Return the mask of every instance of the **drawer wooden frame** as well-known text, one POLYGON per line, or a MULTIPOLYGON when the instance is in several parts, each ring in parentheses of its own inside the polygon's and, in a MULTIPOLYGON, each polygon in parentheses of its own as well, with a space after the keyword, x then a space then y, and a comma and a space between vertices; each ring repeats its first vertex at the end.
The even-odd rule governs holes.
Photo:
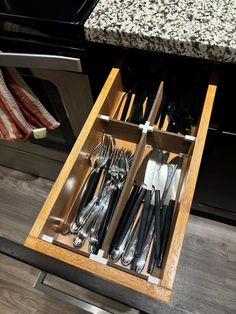
MULTIPOLYGON (((110 281, 119 284, 121 289, 124 286, 155 299, 157 299, 165 302, 169 302, 173 286, 182 245, 187 224, 193 196, 209 123, 215 95, 217 87, 215 74, 210 79, 210 83, 208 86, 201 116, 198 127, 195 131, 196 141, 187 143, 184 136, 174 134, 158 130, 141 136, 139 145, 154 144, 154 132, 159 146, 171 145, 173 152, 178 152, 178 146, 183 150, 187 151, 192 155, 184 162, 183 171, 185 175, 182 179, 182 183, 185 187, 182 194, 179 187, 178 194, 181 198, 181 202, 176 204, 171 233, 163 269, 161 273, 161 281, 158 285, 143 278, 113 267, 109 265, 104 265, 87 257, 39 239, 45 224, 67 180, 93 126, 98 119, 98 115, 104 115, 113 116, 118 105, 123 92, 120 73, 119 69, 114 68, 111 72, 89 116, 51 191, 36 221, 25 242, 25 246, 55 258, 110 281), (176 141, 180 143, 176 147, 176 141)), ((153 108, 148 120, 153 124, 155 115, 158 109, 158 99, 160 99, 162 88, 160 88, 156 99, 157 103, 153 108)), ((112 237, 112 233, 105 241, 107 246, 112 237)), ((131 171, 131 175, 135 176, 135 164, 131 171)), ((131 180, 126 187, 130 190, 132 186, 131 180)), ((115 119, 112 125, 121 125, 115 119)), ((122 207, 125 203, 121 200, 118 206, 122 207)), ((119 218, 121 212, 112 223, 119 218)))

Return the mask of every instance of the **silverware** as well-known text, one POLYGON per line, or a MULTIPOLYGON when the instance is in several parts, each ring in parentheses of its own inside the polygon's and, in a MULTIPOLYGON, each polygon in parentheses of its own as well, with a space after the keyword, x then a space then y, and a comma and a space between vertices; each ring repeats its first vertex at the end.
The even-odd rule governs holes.
POLYGON ((101 200, 97 205, 95 202, 95 206, 92 207, 92 209, 89 214, 86 218, 85 222, 79 229, 76 237, 73 243, 74 243, 74 246, 79 247, 81 247, 86 239, 89 233, 91 227, 93 226, 99 215, 100 214, 106 210, 106 207, 109 202, 109 199, 110 195, 108 192, 105 197, 101 199, 101 200))
POLYGON ((83 218, 81 223, 80 217, 84 215, 84 210, 87 211, 92 208, 91 205, 87 207, 93 197, 103 170, 110 157, 112 153, 114 143, 114 139, 110 135, 104 134, 102 140, 93 150, 90 155, 90 161, 91 157, 95 155, 96 157, 93 168, 87 178, 82 191, 80 203, 74 221, 71 223, 70 228, 71 233, 76 233, 80 227, 83 222, 83 218))
POLYGON ((143 201, 144 196, 146 191, 143 187, 144 178, 147 165, 148 161, 150 157, 150 152, 143 160, 134 180, 134 185, 128 200, 127 201, 121 217, 119 223, 117 227, 111 243, 109 253, 114 249, 118 251, 128 231, 132 226, 136 218, 139 209, 143 201))
POLYGON ((132 263, 131 269, 139 273, 142 271, 145 265, 150 247, 154 232, 155 226, 154 216, 152 216, 152 219, 151 224, 149 228, 147 236, 145 239, 145 243, 141 254, 139 258, 135 258, 132 263))
MULTIPOLYGON (((155 229, 152 250, 149 262, 148 269, 148 273, 152 273, 154 268, 156 257, 159 256, 160 251, 161 247, 161 200, 163 196, 164 190, 166 183, 168 175, 168 168, 167 164, 162 164, 162 165, 159 172, 155 174, 153 181, 154 192, 153 194, 155 207, 154 212, 154 219, 155 223, 154 228, 155 229)), ((167 160, 167 155, 166 158, 167 160)))
POLYGON ((105 210, 103 218, 98 229, 96 233, 96 238, 94 235, 90 242, 90 251, 96 254, 101 246, 105 237, 105 234, 114 211, 117 203, 130 166, 132 159, 132 151, 122 148, 120 149, 115 149, 113 159, 109 171, 110 177, 107 184, 110 185, 111 193, 107 206, 105 210))
POLYGON ((110 258, 111 262, 115 263, 116 262, 119 260, 122 255, 124 251, 130 235, 132 229, 132 225, 127 232, 123 240, 119 246, 117 247, 119 248, 114 247, 111 251, 110 254, 110 258))
POLYGON ((179 183, 181 173, 182 161, 182 157, 178 157, 171 161, 172 162, 176 163, 177 166, 170 184, 166 197, 163 201, 163 205, 162 209, 165 214, 165 218, 163 222, 162 231, 162 241, 160 253, 157 257, 158 257, 157 262, 157 266, 161 269, 165 253, 169 235, 172 219, 174 207, 176 199, 176 195, 179 183))
MULTIPOLYGON (((130 150, 122 148, 113 148, 112 141, 108 136, 104 135, 103 141, 100 145, 102 148, 95 161, 95 166, 93 171, 97 172, 99 169, 104 168, 101 186, 100 186, 99 191, 87 205, 77 214, 76 218, 71 226, 71 230, 76 236, 74 240, 74 246, 81 247, 84 243, 86 239, 90 236, 89 248, 90 252, 96 254, 98 250, 101 246, 105 236, 106 230, 115 208, 121 191, 131 164, 133 156, 130 150)), ((99 147, 95 149, 99 150, 99 147)))
POLYGON ((135 253, 135 257, 138 258, 141 254, 147 232, 148 232, 154 210, 154 203, 152 202, 153 182, 154 177, 156 172, 159 172, 161 165, 163 164, 164 156, 163 152, 160 150, 155 150, 157 149, 153 150, 148 161, 144 179, 144 187, 145 185, 146 192, 144 200, 144 205, 141 216, 141 221, 139 230, 138 239, 137 245, 135 253))
POLYGON ((124 266, 128 266, 132 261, 134 257, 135 253, 135 251, 138 239, 138 234, 140 226, 141 219, 139 218, 135 226, 132 231, 129 239, 124 250, 124 252, 122 255, 121 261, 124 266))

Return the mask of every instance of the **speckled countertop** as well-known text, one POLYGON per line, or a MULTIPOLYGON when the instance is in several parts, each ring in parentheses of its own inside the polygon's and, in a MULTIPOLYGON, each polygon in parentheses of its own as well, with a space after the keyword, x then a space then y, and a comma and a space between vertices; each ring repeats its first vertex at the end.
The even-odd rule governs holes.
POLYGON ((136 48, 208 59, 236 63, 236 0, 125 0, 100 0, 85 24, 85 33, 87 40, 94 42, 103 43, 119 46, 136 48))

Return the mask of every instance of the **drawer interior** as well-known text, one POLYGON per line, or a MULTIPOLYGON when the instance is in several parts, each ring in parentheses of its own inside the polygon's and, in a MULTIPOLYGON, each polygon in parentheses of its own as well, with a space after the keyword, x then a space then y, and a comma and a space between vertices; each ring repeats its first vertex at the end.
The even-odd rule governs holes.
POLYGON ((128 90, 122 81, 122 71, 117 68, 113 68, 91 112, 85 125, 72 150, 46 202, 27 239, 25 245, 68 262, 95 274, 124 285, 158 299, 168 302, 173 284, 184 235, 196 182, 210 117, 217 85, 216 80, 216 74, 204 73, 204 81, 200 91, 204 92, 197 117, 186 134, 177 131, 170 128, 169 117, 165 116, 161 127, 157 116, 162 104, 165 93, 165 81, 158 81, 154 101, 148 115, 147 121, 143 125, 120 120, 128 90), (146 155, 153 149, 159 149, 169 154, 169 160, 176 156, 180 156, 182 161, 181 173, 177 190, 170 232, 162 268, 155 267, 151 276, 147 271, 147 266, 150 256, 149 252, 146 265, 140 274, 136 272, 118 262, 114 263, 109 260, 109 250, 111 242, 122 215, 126 203, 130 195, 138 169, 146 155), (86 178, 91 170, 90 154, 93 149, 101 140, 105 133, 114 138, 117 147, 123 147, 132 151, 133 155, 132 163, 127 175, 123 188, 98 255, 90 254, 87 239, 82 247, 78 248, 73 245, 75 236, 69 232, 70 225, 73 221, 80 202, 81 192, 86 178))
MULTIPOLYGON (((131 126, 115 121, 104 122, 98 118, 97 123, 92 128, 82 149, 78 155, 77 159, 73 166, 68 178, 65 183, 53 207, 49 217, 41 233, 51 236, 56 240, 58 244, 61 243, 73 248, 73 243, 74 235, 68 234, 70 225, 74 218, 79 205, 81 191, 85 180, 91 170, 90 152, 101 140, 104 133, 111 135, 116 144, 116 148, 122 148, 129 149, 135 156, 137 149, 137 147, 143 133, 135 126, 131 126), (119 131, 119 126, 121 123, 120 129, 119 131)), ((83 254, 83 252, 88 255, 88 243, 86 242, 82 249, 77 251, 83 254)))

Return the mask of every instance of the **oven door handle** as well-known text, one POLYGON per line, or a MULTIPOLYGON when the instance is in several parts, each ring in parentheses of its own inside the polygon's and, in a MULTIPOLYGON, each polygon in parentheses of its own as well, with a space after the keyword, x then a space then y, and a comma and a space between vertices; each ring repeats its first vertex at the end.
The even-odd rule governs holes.
POLYGON ((10 53, 0 52, 0 66, 10 66, 14 67, 33 68, 38 68, 56 70, 62 70, 76 72, 82 72, 82 68, 80 59, 78 58, 54 55, 35 54, 19 53, 10 53))

